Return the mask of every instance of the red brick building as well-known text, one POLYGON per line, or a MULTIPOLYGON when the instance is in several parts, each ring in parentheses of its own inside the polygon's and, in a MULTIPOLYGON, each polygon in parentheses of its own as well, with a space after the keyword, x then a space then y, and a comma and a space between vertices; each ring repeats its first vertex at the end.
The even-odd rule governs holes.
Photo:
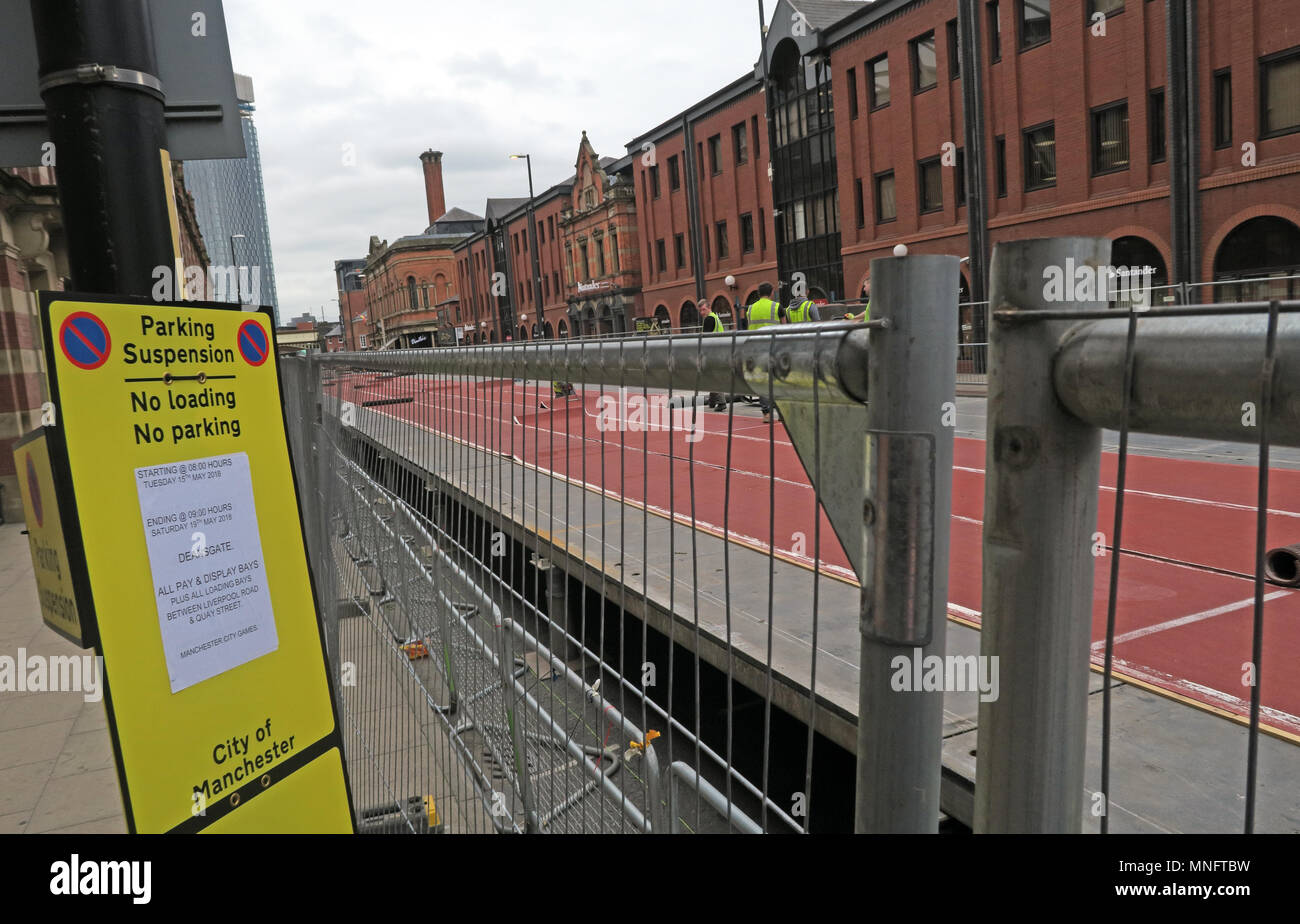
MULTIPOLYGON (((1202 3, 1200 20, 1187 26, 1198 38, 1185 78, 1198 143, 1183 156, 1180 166, 1191 177, 1187 270, 1175 273, 1169 123, 1175 120, 1164 4, 1134 0, 988 0, 975 4, 978 64, 962 60, 958 4, 952 0, 779 0, 756 70, 627 145, 641 159, 636 166, 640 233, 647 255, 645 303, 679 324, 693 321, 692 296, 749 303, 758 280, 781 273, 785 301, 802 281, 811 297, 854 298, 867 286, 870 261, 905 243, 913 252, 949 253, 972 258, 963 268, 963 290, 981 292, 983 280, 970 277, 996 241, 1039 236, 1104 235, 1115 240, 1115 265, 1154 267, 1154 284, 1300 274, 1300 76, 1300 23, 1285 0, 1202 3), (966 136, 970 124, 982 127, 983 158, 968 162, 966 136), (962 67, 978 70, 970 113, 964 103, 962 67), (974 215, 965 191, 983 189, 974 215), (986 252, 971 254, 972 225, 986 252)), ((1218 296, 1300 292, 1293 282, 1219 288, 1218 296)))
POLYGON ((562 209, 557 227, 563 252, 563 279, 569 330, 583 336, 624 333, 635 329, 634 320, 643 314, 641 307, 642 266, 637 234, 637 203, 628 159, 599 158, 583 131, 569 195, 562 209))
POLYGON ((537 275, 534 283, 528 198, 488 199, 481 228, 456 247, 458 276, 471 322, 477 326, 476 343, 631 332, 640 313, 641 267, 636 225, 637 198, 632 186, 631 158, 599 157, 584 132, 580 142, 573 176, 537 195, 531 202, 537 249, 537 275))
POLYGON ((629 153, 634 154, 640 241, 646 255, 644 298, 645 312, 671 322, 673 328, 689 328, 698 324, 697 300, 705 297, 729 326, 741 307, 754 302, 761 281, 776 282, 775 239, 769 224, 772 220, 772 186, 767 175, 768 143, 760 82, 748 74, 627 144, 629 153))
MULTIPOLYGON (((779 0, 753 70, 628 142, 623 159, 598 158, 584 134, 573 176, 534 199, 539 271, 533 280, 528 199, 491 199, 480 227, 455 247, 456 273, 476 342, 631 331, 635 318, 656 316, 676 329, 694 327, 698 298, 739 323, 763 280, 782 284, 782 298, 854 299, 869 286, 870 261, 905 244, 912 252, 962 255, 963 300, 984 300, 988 257, 997 241, 1075 235, 1111 237, 1115 266, 1150 267, 1153 284, 1221 283, 1169 298, 1299 296, 1300 246, 1300 23, 1293 0, 1203 0, 1192 8, 1147 0, 779 0)), ((963 338, 982 341, 981 321, 967 309, 963 338)))
MULTIPOLYGON (((481 218, 458 208, 445 209, 441 152, 427 151, 422 156, 429 225, 422 234, 405 236, 391 243, 372 235, 361 275, 366 342, 369 348, 430 347, 436 343, 453 344, 459 341, 467 328, 461 307, 453 248, 477 228, 481 218)), ((359 349, 362 334, 355 334, 359 349)))
POLYGON ((867 281, 870 261, 905 243, 913 252, 952 253, 983 263, 970 247, 972 227, 989 242, 1026 237, 1104 235, 1116 240, 1115 265, 1153 264, 1156 284, 1181 276, 1188 282, 1300 273, 1300 62, 1300 21, 1286 0, 1212 0, 1198 5, 1200 19, 1186 26, 1198 38, 1184 77, 1169 61, 1165 3, 1132 0, 995 0, 977 4, 978 106, 964 106, 962 68, 975 69, 960 53, 959 5, 951 0, 885 0, 872 4, 780 0, 765 45, 777 142, 774 184, 781 213, 784 279, 805 265, 814 284, 853 296, 867 281), (1170 175, 1182 169, 1192 175, 1187 270, 1177 273, 1170 175), (814 199, 819 192, 838 203, 837 223, 827 219, 825 235, 838 234, 842 267, 817 267, 822 255, 803 253, 818 240, 814 199), (1180 156, 1169 127, 1180 122, 1170 79, 1188 88, 1194 146, 1180 156), (982 159, 974 165, 965 157, 967 128, 982 125, 982 159), (966 188, 982 189, 983 214, 973 214, 966 188), (793 214, 802 197, 807 218, 793 214))

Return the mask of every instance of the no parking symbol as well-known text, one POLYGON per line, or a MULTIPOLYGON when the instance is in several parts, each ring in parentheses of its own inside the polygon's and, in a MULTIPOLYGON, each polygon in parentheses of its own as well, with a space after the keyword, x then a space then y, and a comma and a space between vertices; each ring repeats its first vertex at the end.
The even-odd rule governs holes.
POLYGON ((269 343, 267 335, 263 328, 255 321, 251 319, 241 324, 238 330, 237 339, 240 353, 244 360, 253 366, 259 366, 263 364, 269 355, 269 343))
POLYGON ((106 362, 111 351, 111 340, 107 328, 99 317, 88 312, 77 312, 68 316, 60 327, 59 340, 61 348, 68 360, 75 366, 84 370, 95 370, 106 362))

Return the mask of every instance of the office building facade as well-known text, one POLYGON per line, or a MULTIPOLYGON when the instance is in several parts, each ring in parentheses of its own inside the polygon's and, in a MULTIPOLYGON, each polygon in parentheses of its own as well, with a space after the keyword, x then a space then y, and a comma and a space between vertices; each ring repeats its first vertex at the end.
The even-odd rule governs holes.
POLYGON ((251 78, 235 74, 246 156, 238 159, 192 160, 185 164, 186 180, 194 199, 196 214, 212 265, 240 268, 238 291, 215 293, 221 300, 268 305, 274 309, 278 321, 278 299, 257 132, 253 119, 254 97, 251 78))

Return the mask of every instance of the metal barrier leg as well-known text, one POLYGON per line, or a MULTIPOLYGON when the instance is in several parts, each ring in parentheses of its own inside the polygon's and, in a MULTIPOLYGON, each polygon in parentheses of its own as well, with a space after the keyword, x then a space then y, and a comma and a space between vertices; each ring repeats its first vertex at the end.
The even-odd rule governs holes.
POLYGON ((865 521, 867 557, 862 596, 858 767, 855 828, 860 833, 938 831, 943 703, 942 691, 899 691, 892 686, 899 656, 908 661, 944 653, 945 641, 952 462, 955 421, 955 363, 957 336, 958 259, 928 255, 872 260, 873 318, 888 319, 889 328, 872 330, 868 354, 868 428, 870 432, 865 521))
MULTIPOLYGON (((988 404, 983 549, 982 657, 999 657, 1000 693, 996 701, 980 703, 974 828, 978 832, 1079 832, 1082 824, 1093 581, 1092 534, 1096 528, 1101 431, 1067 413, 1053 387, 1053 359, 1069 322, 1050 320, 1020 324, 992 321, 988 404)), ((1071 267, 1100 267, 1109 261, 1110 243, 1107 239, 1068 238, 1010 242, 996 246, 991 266, 991 308, 1002 311, 1047 308, 1082 311, 1105 308, 1105 301, 1075 301, 1071 267), (1062 273, 1066 300, 1047 302, 1046 272, 1062 273)))

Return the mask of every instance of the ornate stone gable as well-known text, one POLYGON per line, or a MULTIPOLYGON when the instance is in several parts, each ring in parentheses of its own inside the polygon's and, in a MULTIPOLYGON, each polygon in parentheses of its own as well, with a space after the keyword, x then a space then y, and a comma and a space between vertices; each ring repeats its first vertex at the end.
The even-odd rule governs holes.
POLYGON ((572 193, 572 207, 574 215, 580 215, 601 206, 604 202, 608 181, 599 159, 584 130, 581 138, 578 155, 575 165, 575 181, 572 193))

